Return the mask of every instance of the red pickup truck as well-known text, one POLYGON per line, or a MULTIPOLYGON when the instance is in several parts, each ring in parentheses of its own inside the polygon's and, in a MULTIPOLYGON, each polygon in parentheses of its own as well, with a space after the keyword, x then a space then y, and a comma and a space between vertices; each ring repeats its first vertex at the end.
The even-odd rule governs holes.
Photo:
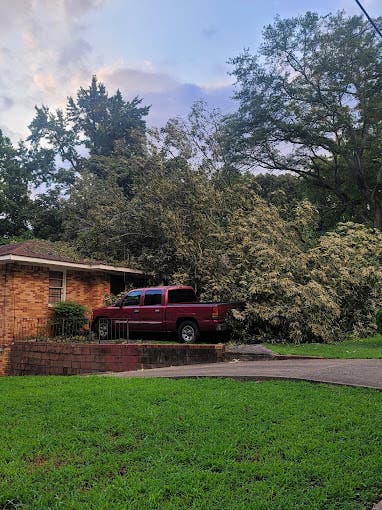
POLYGON ((180 341, 187 343, 193 343, 197 341, 201 332, 217 332, 227 330, 227 325, 224 320, 228 311, 241 305, 237 303, 209 303, 199 302, 193 288, 189 286, 164 286, 136 289, 129 292, 121 299, 111 306, 106 306, 93 310, 92 328, 100 340, 111 338, 114 330, 114 337, 121 327, 128 325, 128 332, 176 332, 180 341))

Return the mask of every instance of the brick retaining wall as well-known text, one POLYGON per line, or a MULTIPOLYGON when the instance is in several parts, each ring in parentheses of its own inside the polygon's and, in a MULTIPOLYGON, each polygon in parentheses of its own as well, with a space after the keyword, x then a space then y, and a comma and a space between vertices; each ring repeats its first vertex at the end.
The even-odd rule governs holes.
POLYGON ((3 375, 70 375, 113 371, 117 372, 170 366, 223 361, 225 348, 223 344, 212 345, 150 344, 63 344, 44 342, 17 342, 11 345, 3 375))
POLYGON ((9 370, 9 364, 10 350, 11 350, 10 346, 2 345, 0 343, 0 376, 7 375, 9 370))

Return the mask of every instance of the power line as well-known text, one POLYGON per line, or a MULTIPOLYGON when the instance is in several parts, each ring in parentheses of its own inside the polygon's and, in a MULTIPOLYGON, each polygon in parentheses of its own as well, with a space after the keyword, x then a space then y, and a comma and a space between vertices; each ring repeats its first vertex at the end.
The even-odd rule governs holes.
POLYGON ((367 18, 373 26, 375 30, 382 39, 382 34, 375 22, 374 22, 365 9, 362 5, 359 0, 355 0, 358 5, 361 9, 367 18))

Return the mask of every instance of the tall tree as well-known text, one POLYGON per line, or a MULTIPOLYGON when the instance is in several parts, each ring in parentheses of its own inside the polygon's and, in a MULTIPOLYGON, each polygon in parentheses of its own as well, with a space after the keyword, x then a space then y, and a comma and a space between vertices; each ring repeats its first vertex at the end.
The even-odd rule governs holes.
POLYGON ((226 154, 224 145, 223 132, 223 116, 219 109, 214 109, 210 110, 206 102, 201 100, 194 103, 189 113, 185 119, 179 117, 170 119, 167 123, 160 131, 161 138, 160 142, 161 152, 165 158, 181 158, 187 160, 193 167, 204 171, 210 175, 219 173, 225 168, 227 163, 225 158, 226 154))
POLYGON ((30 204, 29 192, 28 187, 30 179, 30 174, 26 168, 20 163, 16 149, 12 145, 10 139, 4 136, 0 129, 0 236, 7 238, 15 236, 24 236, 28 229, 28 218, 27 211, 30 204))
POLYGON ((381 160, 382 138, 382 43, 368 23, 358 16, 346 17, 343 12, 322 17, 308 11, 303 17, 282 20, 277 18, 273 25, 266 27, 262 46, 255 56, 247 52, 232 60, 238 87, 236 98, 239 102, 238 112, 231 116, 227 124, 229 158, 238 165, 273 170, 288 170, 302 176, 323 190, 339 212, 352 219, 363 220, 366 216, 378 228, 382 229, 382 175, 381 160))
POLYGON ((123 142, 130 155, 134 156, 143 152, 145 147, 145 134, 146 130, 145 119, 150 107, 140 106, 142 101, 137 96, 131 101, 124 100, 119 89, 113 96, 109 96, 104 85, 94 76, 88 89, 80 88, 75 99, 69 96, 66 115, 60 108, 52 113, 47 106, 36 107, 36 115, 29 127, 31 132, 29 139, 34 145, 39 146, 42 142, 47 145, 67 164, 75 171, 81 170, 84 159, 84 148, 88 149, 91 156, 109 156, 113 151, 118 140, 123 142))
POLYGON ((149 107, 140 107, 142 99, 135 97, 131 102, 124 100, 119 90, 112 96, 108 96, 105 86, 93 76, 90 86, 86 89, 81 87, 78 92, 76 100, 69 98, 67 107, 68 119, 85 137, 84 143, 92 155, 110 155, 114 149, 114 145, 117 140, 123 140, 130 149, 133 155, 142 152, 146 127, 144 117, 149 113, 149 107))
POLYGON ((20 142, 17 147, 13 146, 10 140, 0 131, 0 235, 6 238, 13 237, 31 236, 33 232, 33 216, 37 209, 34 204, 32 194, 36 195, 37 189, 42 185, 49 187, 56 177, 54 166, 54 154, 48 149, 31 147, 27 147, 24 143, 20 142))

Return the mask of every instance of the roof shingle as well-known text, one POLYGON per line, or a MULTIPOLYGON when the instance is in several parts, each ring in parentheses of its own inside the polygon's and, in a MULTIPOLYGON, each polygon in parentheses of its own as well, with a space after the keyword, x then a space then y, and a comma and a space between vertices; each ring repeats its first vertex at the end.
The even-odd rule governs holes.
POLYGON ((29 240, 27 241, 5 245, 0 245, 0 256, 7 255, 15 255, 27 257, 44 259, 53 261, 85 263, 89 260, 80 259, 74 255, 72 256, 63 253, 63 250, 59 248, 59 246, 49 241, 41 240, 29 240))

